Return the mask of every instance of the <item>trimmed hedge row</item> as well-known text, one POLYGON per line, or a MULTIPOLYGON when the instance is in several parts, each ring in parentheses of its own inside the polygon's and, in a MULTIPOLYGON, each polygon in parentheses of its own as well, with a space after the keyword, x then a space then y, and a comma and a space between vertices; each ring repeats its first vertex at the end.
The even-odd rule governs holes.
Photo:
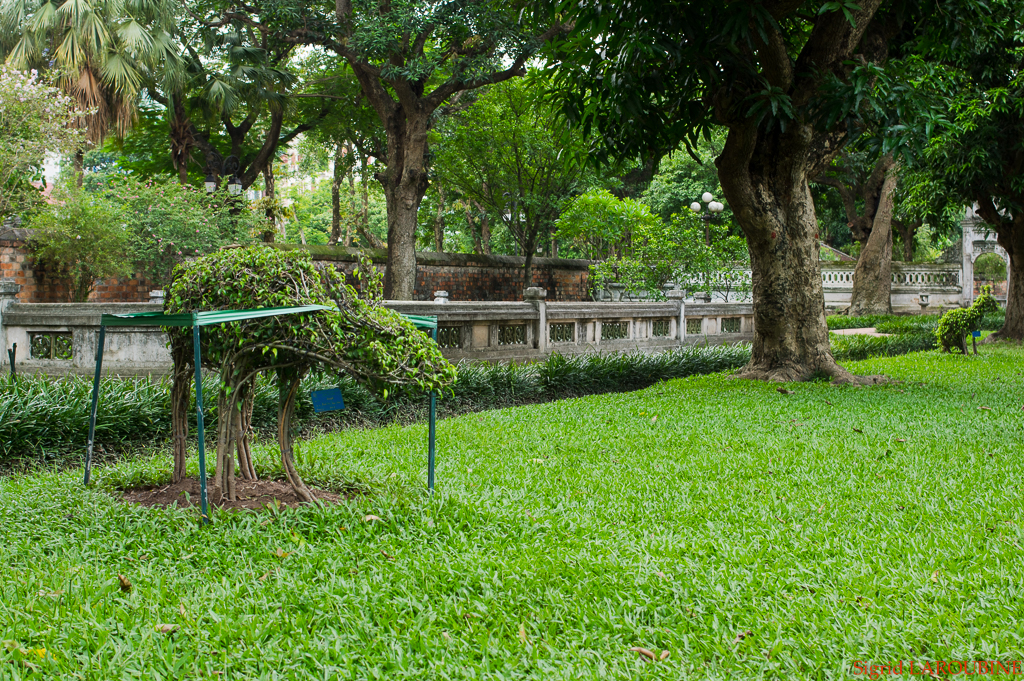
MULTIPOLYGON (((918 351, 931 350, 937 347, 935 332, 940 315, 871 315, 856 317, 836 316, 827 317, 829 330, 874 327, 877 332, 892 335, 879 337, 860 335, 847 335, 829 334, 834 356, 838 361, 860 360, 878 356, 896 356, 918 351)), ((983 317, 980 328, 984 330, 996 330, 1002 327, 1006 314, 1001 312, 983 317)))
MULTIPOLYGON (((873 327, 880 333, 933 333, 941 315, 870 315, 855 317, 840 315, 832 315, 827 317, 827 325, 830 330, 873 327)), ((995 314, 987 315, 983 318, 981 329, 986 330, 997 330, 1002 327, 1005 320, 1005 312, 1001 311, 995 314)))
MULTIPOLYGON (((516 364, 461 363, 453 390, 438 401, 439 414, 444 416, 575 396, 640 389, 662 380, 734 369, 749 361, 749 346, 686 347, 658 354, 635 352, 610 355, 551 356, 544 362, 516 364)), ((46 456, 84 449, 87 438, 91 380, 85 377, 41 378, 22 376, 15 380, 7 376, 0 378, 0 459, 46 456)), ((401 392, 382 399, 351 379, 312 375, 303 382, 294 420, 304 429, 321 430, 355 426, 375 426, 393 422, 411 422, 426 417, 427 407, 425 396, 401 392), (346 405, 345 411, 314 414, 309 391, 340 386, 346 405)), ((109 447, 163 439, 170 434, 170 380, 132 379, 103 380, 97 420, 97 441, 109 447)), ((274 382, 260 378, 254 397, 253 425, 257 430, 272 431, 277 425, 278 394, 274 382)), ((206 433, 216 433, 216 379, 204 379, 206 433)))
MULTIPOLYGON (((749 345, 727 346, 690 346, 656 354, 637 352, 603 355, 551 356, 543 362, 515 364, 460 363, 453 391, 438 401, 439 415, 445 416, 563 398, 640 389, 659 381, 738 368, 750 359, 749 345)), ((1 376, 0 381, 0 461, 16 457, 37 457, 84 449, 87 436, 91 379, 71 376, 57 379, 1 376)), ((427 408, 424 396, 398 392, 384 400, 351 379, 312 375, 303 382, 296 410, 296 423, 307 432, 348 427, 372 427, 394 422, 408 423, 426 418, 427 408), (340 386, 346 403, 345 411, 314 414, 309 391, 340 386)), ((170 434, 170 385, 167 379, 132 378, 102 381, 96 440, 110 447, 162 440, 170 434)), ((872 327, 892 337, 830 335, 834 357, 841 362, 934 349, 938 315, 902 316, 888 315, 858 317, 828 316, 829 329, 872 327)), ((257 382, 252 425, 259 431, 269 432, 276 428, 278 399, 276 384, 261 377, 257 382)), ((208 434, 216 432, 216 379, 209 377, 203 381, 208 411, 204 412, 208 434)), ((981 329, 999 329, 1005 318, 1000 314, 984 317, 981 329)))

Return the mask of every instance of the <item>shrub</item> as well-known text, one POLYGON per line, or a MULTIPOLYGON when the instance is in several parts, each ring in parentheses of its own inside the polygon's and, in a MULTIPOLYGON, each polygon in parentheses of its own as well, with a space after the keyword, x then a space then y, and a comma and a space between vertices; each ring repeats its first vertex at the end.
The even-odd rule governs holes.
POLYGON ((992 286, 983 286, 980 295, 968 309, 958 309, 948 312, 940 319, 934 334, 940 344, 943 351, 948 353, 954 347, 960 350, 963 354, 967 354, 966 339, 967 334, 973 331, 978 330, 985 315, 991 315, 1000 309, 996 300, 992 294, 992 286))
POLYGON ((834 358, 838 361, 856 361, 878 356, 896 356, 935 348, 935 336, 928 333, 905 333, 889 336, 847 335, 829 334, 834 358))
POLYGON ((174 267, 186 259, 211 253, 228 244, 247 244, 253 241, 253 236, 264 222, 250 210, 241 196, 232 196, 224 192, 210 194, 189 185, 181 185, 171 180, 144 181, 125 176, 116 176, 109 179, 102 194, 109 200, 122 208, 125 221, 135 238, 134 269, 160 289, 169 285, 174 267))
MULTIPOLYGON (((850 317, 843 315, 836 315, 827 317, 828 329, 835 330, 853 328, 867 328, 874 327, 878 333, 896 334, 907 333, 933 333, 938 323, 940 315, 871 315, 856 317, 850 317)), ((1005 319, 1005 312, 998 310, 983 316, 979 324, 979 329, 990 330, 997 330, 1003 326, 1005 319)))
POLYGON ((74 100, 51 85, 41 80, 35 71, 25 73, 0 64, 0 221, 10 215, 18 215, 41 203, 41 193, 30 183, 44 181, 43 165, 47 153, 72 152, 83 143, 82 130, 72 125, 80 113, 74 100))
POLYGON ((97 195, 86 193, 71 182, 58 187, 52 194, 52 202, 31 217, 29 224, 35 231, 28 244, 38 262, 44 266, 48 275, 66 284, 68 302, 85 302, 98 279, 132 274, 131 253, 133 249, 133 242, 124 213, 119 206, 97 195))

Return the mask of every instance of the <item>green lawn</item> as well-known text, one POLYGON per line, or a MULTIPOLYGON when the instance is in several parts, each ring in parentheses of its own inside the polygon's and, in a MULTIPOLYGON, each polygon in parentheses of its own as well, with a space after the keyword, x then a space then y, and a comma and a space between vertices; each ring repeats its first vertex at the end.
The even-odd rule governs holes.
MULTIPOLYGON (((96 471, 100 488, 85 491, 75 471, 0 480, 0 641, 0 677, 301 679, 851 678, 855 661, 1021 660, 1024 653, 1024 410, 1024 350, 985 345, 979 358, 924 353, 847 364, 857 373, 886 373, 901 384, 860 388, 797 383, 784 395, 773 385, 733 381, 719 374, 673 381, 633 393, 605 395, 463 416, 439 423, 438 492, 432 500, 425 495, 425 425, 334 433, 302 444, 299 466, 313 482, 333 486, 356 484, 369 492, 344 506, 216 516, 213 527, 201 528, 194 513, 124 507, 106 489, 129 480, 154 480, 169 474, 169 459, 130 462, 96 471), (669 656, 652 663, 628 649, 638 646, 669 656), (134 585, 129 594, 119 589, 119 573, 134 585)), ((259 450, 265 473, 271 471, 273 450, 259 450)))

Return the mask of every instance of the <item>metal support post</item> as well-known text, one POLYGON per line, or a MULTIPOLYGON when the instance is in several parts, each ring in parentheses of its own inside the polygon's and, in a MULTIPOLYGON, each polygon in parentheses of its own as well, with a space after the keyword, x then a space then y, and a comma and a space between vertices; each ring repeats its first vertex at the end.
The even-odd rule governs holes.
MULTIPOLYGON (((428 440, 428 491, 432 494, 434 486, 435 452, 436 428, 436 392, 432 390, 430 394, 429 413, 428 440)), ((437 335, 437 331, 436 326, 432 331, 432 337, 436 343, 437 335)))
POLYGON ((209 524, 205 450, 201 362, 200 339, 200 327, 194 323, 193 331, 195 381, 199 471, 201 498, 201 511, 203 523, 209 524))
POLYGON ((84 484, 89 485, 91 464, 94 445, 99 393, 99 387, 101 375, 102 358, 105 341, 105 326, 101 325, 99 331, 96 354, 96 362, 91 404, 84 477, 84 484))

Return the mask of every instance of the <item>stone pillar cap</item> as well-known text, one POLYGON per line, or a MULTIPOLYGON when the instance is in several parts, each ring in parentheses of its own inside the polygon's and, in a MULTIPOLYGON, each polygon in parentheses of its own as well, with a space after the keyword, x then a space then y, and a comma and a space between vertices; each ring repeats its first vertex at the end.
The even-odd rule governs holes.
POLYGON ((524 299, 529 300, 543 299, 547 297, 547 290, 539 287, 529 287, 523 290, 524 299))
POLYGON ((671 300, 681 300, 685 298, 685 291, 680 289, 673 289, 666 292, 667 298, 671 300))
POLYGON ((16 296, 20 290, 21 286, 12 280, 6 279, 0 281, 0 295, 5 296, 16 296))

